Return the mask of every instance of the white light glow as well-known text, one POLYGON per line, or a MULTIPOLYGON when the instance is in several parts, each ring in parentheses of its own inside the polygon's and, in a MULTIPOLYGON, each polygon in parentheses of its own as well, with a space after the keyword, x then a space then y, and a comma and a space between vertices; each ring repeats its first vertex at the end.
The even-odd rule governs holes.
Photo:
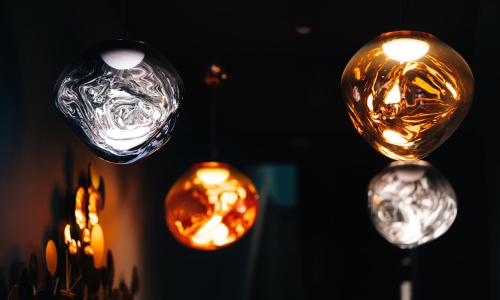
POLYGON ((191 239, 193 243, 200 245, 206 245, 212 243, 217 246, 222 246, 228 243, 229 239, 229 230, 226 225, 222 223, 222 216, 218 215, 215 215, 199 229, 196 233, 191 239))
POLYGON ((396 174, 399 179, 406 182, 410 182, 419 180, 423 177, 425 173, 425 169, 418 169, 414 168, 416 169, 405 169, 397 170, 396 174))
POLYGON ((204 167, 196 171, 196 175, 202 182, 202 183, 210 185, 217 184, 224 182, 229 176, 230 173, 229 170, 223 168, 213 167, 204 167))
POLYGON ((397 145, 401 145, 401 146, 409 144, 408 143, 404 136, 397 132, 392 130, 384 130, 383 132, 383 136, 386 141, 392 144, 397 145))
POLYGON ((385 55, 392 59, 399 61, 401 63, 416 60, 421 58, 428 52, 429 48, 429 44, 421 40, 414 39, 408 38, 402 38, 398 39, 392 40, 383 44, 382 47, 385 55))
POLYGON ((373 96, 371 93, 367 98, 367 105, 370 111, 373 111, 373 96))
POLYGON ((384 101, 385 104, 395 104, 400 102, 401 100, 401 94, 399 88, 399 83, 397 80, 394 85, 385 98, 384 101))
POLYGON ((134 67, 141 63, 145 56, 144 52, 134 49, 119 49, 115 50, 112 50, 101 53, 101 57, 106 64, 115 69, 122 70, 129 69, 134 67))

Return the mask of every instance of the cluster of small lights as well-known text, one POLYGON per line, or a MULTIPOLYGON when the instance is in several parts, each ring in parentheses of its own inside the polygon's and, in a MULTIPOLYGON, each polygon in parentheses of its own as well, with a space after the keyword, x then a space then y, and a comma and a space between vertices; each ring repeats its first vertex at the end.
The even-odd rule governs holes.
POLYGON ((75 198, 75 207, 74 216, 78 234, 74 235, 72 233, 73 228, 71 224, 66 224, 64 231, 64 240, 70 254, 75 255, 81 250, 87 255, 93 256, 94 266, 98 268, 102 267, 104 260, 104 236, 102 228, 99 223, 99 211, 103 201, 102 196, 99 190, 100 182, 100 178, 95 167, 91 164, 90 171, 90 186, 86 188, 82 186, 78 188, 75 198))
POLYGON ((228 74, 224 71, 222 70, 221 66, 217 65, 218 64, 214 64, 212 65, 211 65, 204 79, 205 84, 209 86, 217 86, 228 79, 228 74))

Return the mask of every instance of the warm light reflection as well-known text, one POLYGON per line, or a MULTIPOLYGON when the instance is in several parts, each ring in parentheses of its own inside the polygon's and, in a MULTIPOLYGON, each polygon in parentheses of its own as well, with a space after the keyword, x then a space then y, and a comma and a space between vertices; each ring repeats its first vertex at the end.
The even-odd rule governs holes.
POLYGON ((87 228, 86 227, 83 231, 83 242, 88 243, 90 242, 90 230, 87 228))
POLYGON ((86 215, 84 210, 85 200, 85 189, 81 186, 77 191, 75 199, 75 220, 79 227, 82 229, 86 227, 86 221, 87 223, 86 215))
POLYGON ((371 93, 367 98, 367 106, 371 112, 372 110, 373 112, 374 107, 373 109, 373 96, 371 93))
POLYGON ((96 167, 92 163, 89 167, 89 172, 90 186, 86 188, 82 187, 78 187, 75 197, 75 209, 74 213, 76 222, 78 226, 77 236, 72 236, 72 226, 68 223, 64 229, 64 239, 69 253, 74 255, 81 251, 86 255, 93 256, 94 263, 98 269, 102 266, 104 247, 104 238, 102 230, 99 224, 99 211, 101 207, 102 196, 98 189, 100 185, 100 176, 96 167))
POLYGON ((169 229, 176 239, 185 245, 199 250, 212 250, 229 245, 237 240, 247 233, 255 221, 258 201, 258 194, 252 182, 245 176, 233 168, 226 164, 215 162, 208 162, 196 165, 179 179, 170 190, 165 201, 166 218, 169 229))
POLYGON ((398 132, 390 130, 386 130, 383 132, 383 136, 386 141, 392 144, 397 145, 403 146, 408 145, 408 141, 405 138, 405 137, 398 133, 398 132))
POLYGON ((94 164, 90 164, 89 168, 90 178, 91 185, 93 189, 98 190, 100 186, 100 176, 99 171, 96 165, 94 164))
POLYGON ((384 99, 384 103, 387 104, 395 104, 400 102, 401 100, 401 94, 399 88, 399 81, 398 83, 397 79, 392 88, 384 99))
POLYGON ((45 260, 47 269, 52 277, 54 277, 57 271, 58 259, 57 249, 54 241, 53 240, 49 240, 46 245, 45 252, 45 260))
POLYGON ((468 65, 458 53, 435 37, 426 33, 410 31, 398 31, 383 34, 367 44, 355 54, 344 69, 341 82, 343 97, 347 106, 350 118, 356 130, 377 150, 384 155, 397 160, 413 160, 425 157, 442 144, 455 130, 463 120, 472 102, 474 79, 468 65))
POLYGON ((89 189, 89 193, 90 195, 88 199, 88 217, 91 225, 94 226, 98 223, 99 219, 98 218, 98 211, 100 194, 96 191, 90 188, 89 189))
POLYGON ((104 234, 102 228, 99 224, 96 224, 92 229, 90 246, 93 252, 93 255, 94 267, 98 269, 102 267, 104 264, 104 256, 105 252, 104 239, 104 234))
POLYGON ((71 241, 72 240, 71 235, 71 226, 68 224, 67 224, 64 229, 64 234, 65 244, 69 244, 71 241))
POLYGON ((453 97, 453 98, 457 99, 458 95, 458 94, 455 88, 448 82, 446 82, 446 86, 451 93, 452 93, 453 97))
POLYGON ((69 244, 68 247, 69 253, 73 255, 74 255, 78 253, 78 249, 80 245, 78 245, 76 241, 73 239, 72 239, 69 244))
POLYGON ((408 38, 399 38, 387 42, 382 45, 383 50, 385 54, 390 58, 398 61, 402 63, 404 62, 416 60, 421 58, 427 53, 429 49, 429 45, 427 42, 420 40, 408 38))

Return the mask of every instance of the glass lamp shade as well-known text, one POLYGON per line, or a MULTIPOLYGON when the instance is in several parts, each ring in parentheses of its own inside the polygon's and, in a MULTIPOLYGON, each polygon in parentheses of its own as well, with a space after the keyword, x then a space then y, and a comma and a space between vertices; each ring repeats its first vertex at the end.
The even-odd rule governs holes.
POLYGON ((401 161, 392 163, 371 180, 368 190, 368 204, 372 221, 376 229, 387 241, 402 248, 412 248, 437 238, 446 232, 454 221, 457 213, 456 195, 448 180, 426 161, 401 161))
POLYGON ((79 62, 68 67, 61 75, 55 87, 56 99, 55 104, 69 124, 98 156, 111 162, 124 164, 136 161, 151 154, 163 146, 170 138, 177 116, 183 88, 181 79, 176 71, 162 55, 142 42, 123 40, 115 40, 100 45, 88 51, 79 62))
POLYGON ((195 165, 177 180, 169 192, 165 200, 165 210, 166 220, 169 230, 178 241, 188 247, 199 250, 215 250, 230 245, 245 235, 253 225, 257 215, 259 197, 255 186, 246 176, 227 164, 216 162, 206 162, 195 165))
POLYGON ((424 158, 443 143, 456 129, 464 118, 472 102, 474 79, 468 64, 456 51, 429 33, 409 31, 396 31, 382 34, 361 48, 351 59, 344 70, 341 82, 343 97, 347 106, 350 118, 356 129, 376 150, 392 159, 401 160, 412 160, 424 158))

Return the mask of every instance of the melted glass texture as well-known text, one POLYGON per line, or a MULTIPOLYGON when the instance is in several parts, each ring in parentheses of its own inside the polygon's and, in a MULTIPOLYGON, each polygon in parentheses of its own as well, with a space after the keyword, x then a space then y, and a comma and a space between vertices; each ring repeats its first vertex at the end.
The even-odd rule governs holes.
POLYGON ((402 248, 412 248, 437 238, 446 232, 454 221, 457 213, 456 194, 447 179, 428 163, 423 161, 410 161, 406 162, 393 162, 370 181, 368 192, 368 203, 372 221, 378 232, 389 242, 402 248))
POLYGON ((229 165, 217 162, 206 162, 195 165, 182 176, 171 188, 165 200, 165 214, 168 227, 173 236, 181 243, 189 247, 200 250, 215 250, 230 245, 245 235, 250 229, 254 223, 257 215, 258 201, 259 197, 253 183, 244 175, 229 165))
POLYGON ((348 108, 349 115, 356 129, 376 150, 393 159, 402 160, 413 160, 425 157, 444 142, 457 128, 465 116, 472 102, 474 80, 470 68, 462 57, 450 47, 430 34, 419 32, 400 31, 383 34, 360 49, 352 58, 347 65, 342 76, 342 94, 348 108))
POLYGON ((174 68, 158 53, 143 43, 123 40, 119 40, 103 44, 87 52, 81 61, 67 68, 60 77, 56 86, 56 105, 67 121, 100 158, 116 163, 130 163, 147 156, 162 147, 170 138, 177 116, 182 90, 182 82, 174 68))

